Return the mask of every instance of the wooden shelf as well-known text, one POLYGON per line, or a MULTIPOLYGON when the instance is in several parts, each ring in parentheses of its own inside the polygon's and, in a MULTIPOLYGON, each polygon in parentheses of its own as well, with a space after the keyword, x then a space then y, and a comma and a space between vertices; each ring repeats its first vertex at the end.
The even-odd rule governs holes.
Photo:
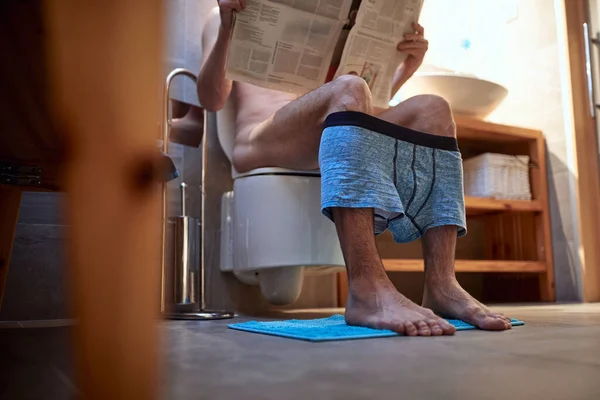
POLYGON ((496 143, 511 142, 534 141, 544 137, 541 131, 536 130, 493 123, 476 119, 466 116, 455 114, 455 120, 457 127, 457 133, 458 139, 467 139, 479 141, 488 141, 496 143))
POLYGON ((465 199, 465 205, 467 213, 469 216, 501 212, 539 212, 543 210, 541 202, 537 200, 528 201, 518 200, 506 200, 477 197, 471 197, 467 196, 465 199))
MULTIPOLYGON (((515 261, 493 260, 455 260, 455 268, 456 272, 493 272, 516 273, 541 273, 546 272, 546 266, 544 262, 530 261, 515 261)), ((424 270, 423 261, 419 259, 384 259, 383 262, 386 271, 393 272, 421 272, 424 270)))

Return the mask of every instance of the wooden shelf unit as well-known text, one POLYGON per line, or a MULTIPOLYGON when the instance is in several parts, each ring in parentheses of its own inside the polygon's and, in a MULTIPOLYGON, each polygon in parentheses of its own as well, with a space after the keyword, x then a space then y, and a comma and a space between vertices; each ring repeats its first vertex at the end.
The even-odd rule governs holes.
POLYGON ((466 196, 465 201, 466 211, 468 216, 491 214, 501 212, 541 212, 543 209, 542 203, 538 200, 527 201, 519 200, 505 200, 485 198, 472 197, 466 196))
MULTIPOLYGON (((543 273, 546 269, 545 263, 537 261, 523 261, 501 260, 455 260, 455 268, 456 272, 487 272, 510 273, 543 273)), ((384 259, 383 262, 385 269, 390 272, 418 272, 423 271, 423 260, 417 259, 384 259)))
MULTIPOLYGON (((529 156, 531 161, 530 180, 532 195, 532 201, 519 201, 471 197, 467 196, 465 200, 466 211, 469 221, 477 217, 484 224, 486 233, 483 239, 485 259, 479 260, 468 260, 460 259, 455 262, 456 271, 466 273, 493 273, 534 274, 538 276, 539 298, 543 301, 554 301, 555 297, 552 255, 551 233, 547 186, 545 140, 541 131, 492 123, 458 115, 455 118, 459 143, 464 158, 487 152, 529 156)), ((383 260, 384 268, 390 272, 423 272, 423 259, 392 259, 388 257, 383 260)), ((340 280, 339 295, 341 305, 345 304, 347 276, 342 276, 340 280)))

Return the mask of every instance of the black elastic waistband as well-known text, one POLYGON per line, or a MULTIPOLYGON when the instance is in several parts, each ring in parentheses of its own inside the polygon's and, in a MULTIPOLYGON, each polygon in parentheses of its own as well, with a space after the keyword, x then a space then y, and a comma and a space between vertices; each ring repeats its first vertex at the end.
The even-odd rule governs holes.
POLYGON ((365 113, 353 111, 343 111, 330 114, 326 119, 324 128, 338 126, 355 126, 370 130, 403 141, 426 147, 452 151, 459 151, 458 143, 456 138, 435 135, 421 132, 397 125, 365 113))

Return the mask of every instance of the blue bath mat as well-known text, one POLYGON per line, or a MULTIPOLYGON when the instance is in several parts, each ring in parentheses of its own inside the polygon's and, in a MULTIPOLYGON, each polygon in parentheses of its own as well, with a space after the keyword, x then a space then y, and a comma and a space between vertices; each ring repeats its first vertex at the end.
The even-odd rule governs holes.
MULTIPOLYGON (((379 330, 363 327, 359 327, 346 325, 343 315, 335 315, 325 318, 308 320, 262 321, 252 321, 228 325, 229 328, 237 330, 270 335, 315 342, 387 337, 398 336, 395 332, 387 330, 379 330)), ((464 330, 472 330, 477 328, 460 320, 448 320, 448 322, 455 326, 457 331, 464 330)), ((524 325, 524 322, 515 319, 511 319, 513 326, 519 326, 524 325)))

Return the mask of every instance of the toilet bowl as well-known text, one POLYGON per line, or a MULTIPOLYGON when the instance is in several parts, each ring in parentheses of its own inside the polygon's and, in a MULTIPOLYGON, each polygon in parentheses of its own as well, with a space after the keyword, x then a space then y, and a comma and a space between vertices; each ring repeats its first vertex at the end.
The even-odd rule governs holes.
MULTIPOLYGON (((224 194, 222 198, 221 243, 220 271, 233 273, 241 282, 251 285, 259 285, 263 296, 271 303, 277 305, 291 304, 300 296, 304 275, 343 272, 344 262, 334 224, 320 213, 320 171, 299 171, 280 168, 262 168, 239 174, 232 165, 233 191, 224 194)), ((235 135, 235 120, 236 114, 233 103, 229 102, 216 115, 219 143, 231 162, 235 135)))

